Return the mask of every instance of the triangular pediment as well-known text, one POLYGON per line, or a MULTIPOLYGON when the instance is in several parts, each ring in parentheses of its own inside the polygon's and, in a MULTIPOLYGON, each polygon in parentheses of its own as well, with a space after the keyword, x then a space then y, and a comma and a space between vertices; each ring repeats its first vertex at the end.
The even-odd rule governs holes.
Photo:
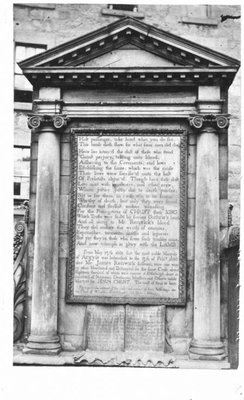
MULTIPOLYGON (((157 56, 160 66, 160 58, 166 60, 173 65, 198 67, 221 66, 228 66, 239 65, 239 61, 205 47, 192 42, 129 17, 127 17, 98 30, 68 42, 35 56, 21 62, 20 64, 21 68, 34 67, 77 67, 86 64, 92 60, 122 48, 126 45, 133 45, 137 48, 157 56)), ((121 67, 123 63, 121 60, 121 67)))
POLYGON ((148 67, 169 67, 180 66, 180 64, 175 63, 167 59, 154 54, 144 50, 132 44, 128 44, 116 49, 112 50, 109 52, 80 64, 80 66, 87 67, 96 67, 98 68, 103 67, 124 68, 139 67, 143 66, 147 68, 148 67))
POLYGON ((102 28, 53 48, 19 63, 25 75, 35 88, 42 86, 77 86, 113 84, 134 85, 175 86, 203 85, 219 85, 223 87, 229 87, 240 65, 239 61, 220 53, 132 18, 127 17, 102 28))

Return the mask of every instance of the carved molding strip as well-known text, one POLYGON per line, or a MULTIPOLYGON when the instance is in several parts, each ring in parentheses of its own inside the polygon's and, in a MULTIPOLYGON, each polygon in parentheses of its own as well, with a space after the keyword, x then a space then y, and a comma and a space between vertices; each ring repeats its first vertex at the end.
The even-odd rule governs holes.
POLYGON ((24 326, 24 304, 26 296, 26 273, 25 260, 24 258, 27 245, 27 228, 29 208, 27 202, 23 202, 26 209, 24 220, 18 222, 15 227, 15 233, 13 247, 13 257, 14 265, 13 272, 14 294, 14 314, 13 318, 14 334, 14 342, 20 339, 23 332, 24 326))
POLYGON ((205 127, 211 127, 217 129, 223 129, 228 128, 230 116, 228 115, 220 114, 216 115, 212 114, 207 114, 203 115, 201 114, 197 114, 195 115, 191 115, 189 119, 189 121, 190 125, 194 127, 196 129, 201 129, 205 127))
POLYGON ((179 86, 183 87, 196 86, 206 84, 210 86, 215 85, 225 85, 230 86, 235 76, 236 68, 219 67, 213 68, 190 68, 184 67, 180 68, 176 67, 172 68, 129 68, 117 68, 110 69, 100 68, 92 69, 75 67, 71 69, 56 67, 39 67, 39 69, 33 68, 28 68, 24 71, 25 75, 31 83, 37 87, 41 87, 44 83, 49 86, 53 87, 57 86, 77 88, 77 85, 84 87, 104 87, 104 85, 114 86, 119 83, 127 86, 146 87, 165 87, 173 86, 178 88, 179 86))
POLYGON ((66 115, 51 115, 43 114, 45 115, 33 114, 28 114, 28 120, 27 124, 30 129, 35 129, 39 128, 44 125, 50 125, 54 127, 55 129, 59 129, 64 127, 67 125, 68 119, 66 115))
POLYGON ((89 351, 84 351, 79 355, 74 358, 74 364, 77 365, 105 366, 114 366, 147 367, 175 368, 176 368, 175 361, 175 357, 165 354, 152 355, 150 354, 140 355, 135 353, 123 352, 119 353, 103 352, 94 352, 87 350, 89 351))

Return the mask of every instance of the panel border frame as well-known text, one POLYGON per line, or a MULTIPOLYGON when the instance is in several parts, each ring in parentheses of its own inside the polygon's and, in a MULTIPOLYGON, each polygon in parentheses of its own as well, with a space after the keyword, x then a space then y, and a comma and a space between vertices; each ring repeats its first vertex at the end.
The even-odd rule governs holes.
POLYGON ((186 258, 187 222, 187 131, 182 129, 166 129, 160 128, 144 129, 116 128, 112 129, 100 128, 71 128, 71 197, 69 214, 70 218, 69 259, 66 274, 66 288, 65 299, 67 303, 100 304, 105 304, 124 305, 128 304, 133 305, 160 305, 185 306, 186 302, 186 258), (76 219, 77 189, 78 161, 78 136, 121 136, 127 136, 131 135, 142 136, 180 136, 180 213, 179 236, 179 294, 178 298, 155 298, 121 297, 99 296, 74 296, 74 289, 75 255, 76 233, 76 219))

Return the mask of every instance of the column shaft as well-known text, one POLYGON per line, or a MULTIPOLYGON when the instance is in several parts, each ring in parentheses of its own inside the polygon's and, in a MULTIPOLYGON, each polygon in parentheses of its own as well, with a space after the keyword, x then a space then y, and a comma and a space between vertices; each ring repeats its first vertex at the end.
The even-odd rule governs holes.
POLYGON ((31 334, 24 352, 47 354, 58 353, 61 348, 57 334, 58 291, 58 259, 59 237, 59 190, 60 168, 60 137, 56 130, 49 124, 45 124, 39 131, 38 156, 37 183, 36 212, 35 229, 35 242, 33 275, 32 298, 31 334))
POLYGON ((224 357, 224 350, 223 345, 220 340, 220 272, 219 249, 219 182, 218 135, 214 127, 209 126, 201 129, 197 138, 197 156, 196 179, 196 215, 195 238, 195 266, 194 289, 194 338, 190 347, 190 355, 194 358, 218 359, 224 357))

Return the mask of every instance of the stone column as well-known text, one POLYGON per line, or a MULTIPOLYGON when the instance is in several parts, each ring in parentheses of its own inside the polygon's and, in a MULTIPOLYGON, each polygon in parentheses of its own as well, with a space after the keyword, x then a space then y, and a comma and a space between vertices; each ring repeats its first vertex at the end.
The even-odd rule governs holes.
POLYGON ((58 130, 64 126, 66 121, 64 117, 60 115, 53 116, 43 115, 32 115, 28 121, 29 128, 36 128, 39 135, 38 148, 37 183, 36 212, 35 225, 33 281, 32 292, 31 331, 27 344, 24 349, 24 353, 53 354, 57 354, 61 349, 59 338, 57 334, 58 300, 58 259, 59 237, 59 191, 60 169, 60 135, 58 130))
POLYGON ((190 123, 197 131, 196 190, 196 208, 195 213, 196 217, 195 234, 195 265, 194 288, 194 336, 190 346, 190 357, 200 359, 209 359, 218 360, 225 357, 223 344, 220 339, 220 270, 219 251, 220 247, 219 230, 219 164, 218 155, 219 151, 218 136, 222 129, 228 126, 228 117, 221 115, 203 115, 199 114, 194 116, 190 119, 190 123))

